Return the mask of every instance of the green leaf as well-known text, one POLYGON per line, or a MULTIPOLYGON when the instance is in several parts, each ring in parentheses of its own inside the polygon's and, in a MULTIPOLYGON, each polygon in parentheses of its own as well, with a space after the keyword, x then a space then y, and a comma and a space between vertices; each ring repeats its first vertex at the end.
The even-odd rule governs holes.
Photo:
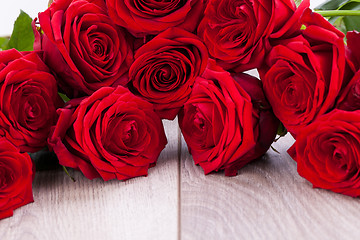
POLYGON ((329 22, 333 24, 338 29, 345 33, 349 31, 355 30, 360 31, 360 0, 331 0, 316 8, 316 10, 325 10, 324 13, 319 12, 321 15, 329 17, 329 22), (353 16, 357 14, 359 16, 353 16))
POLYGON ((65 103, 69 101, 70 101, 70 97, 69 99, 65 94, 58 92, 59 95, 65 103))
POLYGON ((343 20, 345 24, 346 30, 346 32, 354 30, 360 31, 360 17, 344 17, 344 20, 343 20))
POLYGON ((360 0, 348 0, 348 1, 341 5, 338 9, 341 10, 357 10, 360 8, 358 8, 360 1, 360 0))
POLYGON ((0 37, 0 50, 4 50, 8 49, 8 43, 10 38, 8 37, 0 37))
MULTIPOLYGON (((360 16, 345 16, 343 20, 343 21, 345 25, 346 31, 350 31, 355 30, 360 31, 360 16)), ((355 10, 360 11, 360 0, 353 0, 351 1, 350 1, 341 6, 339 10, 355 10)))
POLYGON ((334 26, 345 34, 346 34, 347 30, 344 22, 344 17, 342 16, 338 16, 340 17, 333 17, 329 19, 329 22, 334 26))
POLYGON ((328 0, 328 1, 322 4, 317 7, 315 7, 315 10, 334 10, 338 9, 344 4, 349 1, 347 0, 328 0))
POLYGON ((284 125, 280 122, 280 123, 277 130, 277 135, 279 135, 281 137, 285 136, 287 134, 287 130, 284 125))
POLYGON ((33 50, 34 36, 31 24, 32 20, 30 16, 21 10, 20 14, 15 22, 13 31, 10 39, 8 44, 8 48, 14 48, 18 50, 19 51, 29 51, 33 50))

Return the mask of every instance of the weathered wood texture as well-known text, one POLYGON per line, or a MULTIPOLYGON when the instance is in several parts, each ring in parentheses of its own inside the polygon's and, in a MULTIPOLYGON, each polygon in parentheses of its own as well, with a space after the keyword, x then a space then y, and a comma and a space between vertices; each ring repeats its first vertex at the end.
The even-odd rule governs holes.
POLYGON ((37 173, 33 187, 35 202, 16 210, 13 217, 0 221, 0 240, 4 240, 61 239, 71 240, 84 239, 88 240, 111 239, 162 239, 166 240, 177 239, 178 231, 178 135, 177 122, 165 121, 166 131, 169 143, 159 158, 157 166, 149 170, 149 177, 141 177, 122 182, 116 180, 105 182, 101 180, 88 180, 81 173, 73 171, 69 172, 76 178, 75 184, 62 170, 37 173))
POLYGON ((182 141, 181 184, 181 231, 182 239, 302 239, 357 239, 360 234, 360 200, 323 190, 313 189, 311 184, 297 174, 296 163, 289 156, 286 151, 293 142, 292 137, 288 135, 273 145, 281 154, 270 150, 263 158, 252 163, 240 170, 238 176, 229 178, 224 176, 223 172, 204 176, 203 171, 199 166, 195 166, 183 140, 182 141))
POLYGON ((324 190, 313 189, 310 184, 296 173, 296 163, 287 155, 286 150, 294 140, 288 136, 275 143, 274 147, 282 153, 278 154, 271 150, 260 160, 255 161, 242 169, 236 177, 225 177, 223 172, 205 176, 201 168, 194 165, 191 157, 188 153, 185 142, 181 139, 180 153, 177 122, 166 122, 166 127, 170 142, 162 154, 156 167, 151 169, 148 177, 142 177, 123 182, 116 181, 88 180, 79 172, 71 171, 77 180, 74 184, 62 171, 51 171, 38 173, 34 182, 34 192, 35 202, 16 210, 13 217, 0 221, 0 240, 62 239, 66 240, 87 239, 180 239, 207 239, 357 239, 360 234, 360 207, 359 200, 324 190))

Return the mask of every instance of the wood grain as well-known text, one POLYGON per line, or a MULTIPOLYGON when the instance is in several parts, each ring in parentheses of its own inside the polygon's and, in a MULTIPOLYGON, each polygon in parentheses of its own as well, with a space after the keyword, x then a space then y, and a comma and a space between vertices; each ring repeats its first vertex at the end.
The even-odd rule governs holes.
POLYGON ((313 189, 310 183, 300 177, 296 171, 296 164, 288 155, 286 151, 293 142, 292 136, 287 136, 274 144, 274 147, 282 153, 280 155, 271 150, 260 160, 256 161, 241 169, 236 177, 225 177, 223 172, 204 176, 202 169, 194 165, 191 157, 188 153, 184 140, 182 138, 181 169, 181 231, 182 239, 330 239, 357 239, 360 234, 360 200, 323 190, 313 189))
POLYGON ((115 181, 87 180, 80 172, 70 171, 78 182, 74 183, 61 171, 42 172, 36 176, 34 183, 35 202, 16 210, 13 217, 0 221, 0 240, 64 239, 68 240, 85 239, 180 239, 205 239, 357 239, 360 232, 359 200, 324 190, 313 189, 309 183, 297 175, 295 162, 291 160, 285 151, 293 141, 290 136, 282 139, 273 146, 281 152, 281 156, 271 150, 262 159, 252 163, 242 169, 236 177, 225 177, 222 172, 205 176, 201 168, 194 165, 184 142, 181 138, 181 164, 179 165, 178 127, 176 122, 165 122, 170 144, 162 154, 156 167, 151 169, 148 177, 137 178, 124 182, 115 181), (182 173, 179 178, 179 166, 182 173))
POLYGON ((148 177, 135 178, 124 182, 117 181, 87 180, 80 172, 69 171, 77 180, 74 184, 63 171, 54 171, 42 172, 36 175, 33 187, 35 202, 16 210, 13 217, 0 221, 0 240, 64 239, 68 240, 77 239, 95 240, 104 239, 176 239, 178 234, 178 133, 177 122, 164 121, 169 143, 159 158, 157 166, 149 170, 148 177))

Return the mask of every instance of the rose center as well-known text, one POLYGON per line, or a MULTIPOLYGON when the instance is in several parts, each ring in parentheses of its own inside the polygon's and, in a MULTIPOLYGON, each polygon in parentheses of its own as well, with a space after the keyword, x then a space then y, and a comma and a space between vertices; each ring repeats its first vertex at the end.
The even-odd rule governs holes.
POLYGON ((312 98, 311 93, 309 93, 311 86, 308 86, 305 82, 304 84, 304 79, 296 75, 295 75, 288 77, 288 82, 284 85, 286 86, 282 93, 282 101, 286 107, 290 107, 290 108, 295 110, 298 114, 300 114, 304 112, 308 109, 307 103, 311 100, 308 98, 312 98))
POLYGON ((171 67, 169 65, 165 65, 158 73, 158 76, 162 83, 167 83, 171 82, 171 78, 172 76, 171 71, 171 67))
POLYGON ((345 161, 344 160, 343 155, 337 148, 333 153, 333 159, 337 167, 345 171, 347 169, 347 165, 345 161))
POLYGON ((121 137, 122 141, 126 144, 131 143, 132 139, 135 134, 137 130, 136 124, 135 121, 131 120, 133 121, 128 122, 125 126, 121 135, 122 135, 121 137))
POLYGON ((35 131, 48 125, 47 123, 51 115, 49 112, 51 107, 52 101, 50 101, 49 97, 34 81, 33 86, 29 81, 26 85, 18 87, 11 98, 11 102, 12 110, 16 117, 18 123, 29 130, 35 131))
POLYGON ((168 63, 161 63, 163 62, 157 63, 152 69, 148 69, 153 73, 149 75, 149 79, 148 79, 152 87, 158 91, 163 92, 168 92, 172 90, 177 88, 182 82, 183 78, 183 70, 181 67, 180 63, 176 62, 176 60, 172 60, 168 63))
POLYGON ((205 121, 202 114, 198 112, 198 113, 195 114, 194 119, 194 124, 197 129, 201 131, 204 131, 205 125, 205 121))
POLYGON ((114 154, 119 155, 126 155, 131 154, 135 155, 143 149, 142 145, 144 139, 142 139, 144 133, 141 131, 142 127, 137 121, 132 118, 128 118, 128 116, 124 115, 119 115, 110 120, 110 121, 106 131, 108 131, 102 137, 102 141, 106 150, 114 154))
POLYGON ((96 55, 100 56, 100 57, 104 55, 104 49, 102 45, 97 41, 95 41, 95 43, 93 45, 93 51, 96 55))
POLYGON ((27 116, 28 119, 33 119, 37 117, 41 111, 40 106, 36 103, 38 102, 33 102, 30 98, 30 101, 27 101, 25 104, 25 112, 27 116))
POLYGON ((33 95, 35 96, 28 96, 28 97, 24 99, 23 107, 23 111, 22 116, 19 120, 19 121, 22 125, 34 130, 36 130, 41 127, 45 125, 49 118, 48 109, 47 103, 45 101, 42 97, 38 95, 33 95))

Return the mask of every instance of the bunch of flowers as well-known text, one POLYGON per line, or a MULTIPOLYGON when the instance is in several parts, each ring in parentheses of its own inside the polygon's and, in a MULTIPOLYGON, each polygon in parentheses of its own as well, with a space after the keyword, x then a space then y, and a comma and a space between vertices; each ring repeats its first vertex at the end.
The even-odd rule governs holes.
POLYGON ((223 170, 226 176, 233 176, 246 164, 261 157, 270 148, 281 122, 296 140, 289 152, 297 162, 299 174, 317 186, 352 196, 360 196, 360 52, 356 45, 360 40, 360 34, 355 31, 348 33, 346 46, 343 34, 324 18, 309 9, 309 0, 304 0, 298 8, 293 0, 179 0, 165 1, 123 0, 56 0, 31 23, 34 37, 33 51, 4 50, 0 53, 0 218, 11 216, 14 209, 33 201, 31 185, 35 170, 28 154, 46 148, 55 153, 61 165, 79 170, 89 179, 95 178, 124 180, 148 174, 148 169, 155 166, 158 156, 167 144, 162 119, 172 120, 178 115, 179 125, 195 163, 201 166, 206 174, 223 170), (254 68, 258 69, 261 80, 243 72, 254 68))

